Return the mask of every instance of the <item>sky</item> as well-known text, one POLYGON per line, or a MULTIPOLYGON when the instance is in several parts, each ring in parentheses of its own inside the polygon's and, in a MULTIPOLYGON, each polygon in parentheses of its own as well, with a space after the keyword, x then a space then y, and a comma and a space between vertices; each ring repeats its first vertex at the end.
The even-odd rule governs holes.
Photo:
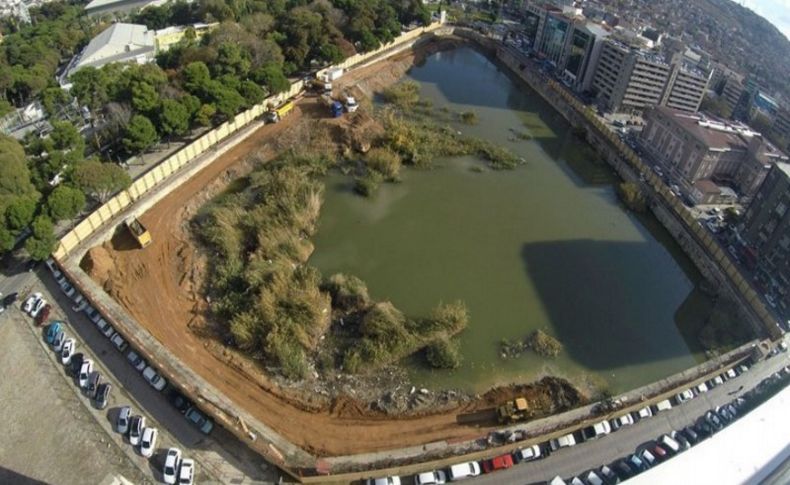
POLYGON ((780 30, 790 40, 790 0, 735 0, 736 2, 752 10, 768 20, 780 30))

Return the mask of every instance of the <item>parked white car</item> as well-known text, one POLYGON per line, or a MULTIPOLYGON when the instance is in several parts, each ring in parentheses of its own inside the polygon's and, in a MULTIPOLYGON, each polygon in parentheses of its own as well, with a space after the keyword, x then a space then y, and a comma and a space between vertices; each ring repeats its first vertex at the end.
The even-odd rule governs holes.
POLYGON ((190 459, 183 459, 181 463, 178 478, 178 485, 192 485, 193 483, 195 471, 195 465, 194 460, 190 459))
POLYGON ((176 448, 168 448, 166 455, 163 470, 163 477, 166 484, 174 484, 176 483, 178 471, 181 463, 181 459, 182 455, 180 450, 176 448))
POLYGON ((90 376, 93 371, 93 363, 91 359, 85 359, 82 364, 78 377, 79 384, 81 388, 85 389, 88 384, 90 376))
POLYGON ((481 471, 479 463, 475 461, 452 465, 449 469, 448 477, 451 482, 473 477, 480 475, 481 471))
POLYGON ((26 299, 22 307, 23 311, 28 314, 30 314, 36 306, 37 302, 43 298, 42 294, 38 292, 34 293, 26 299))
POLYGON ((35 302, 32 309, 29 313, 31 317, 35 318, 47 304, 47 302, 44 298, 40 298, 35 301, 35 302))
POLYGON ((700 394, 708 391, 709 390, 707 385, 705 385, 707 384, 703 382, 699 384, 695 387, 695 388, 698 394, 700 394))
POLYGON ((76 343, 74 338, 67 338, 64 342, 61 351, 61 361, 63 365, 67 365, 70 363, 72 355, 74 354, 76 343))
POLYGON ((439 470, 417 474, 415 477, 415 485, 441 485, 446 483, 446 476, 444 471, 439 470))
POLYGON ((536 444, 529 447, 520 449, 514 452, 515 461, 519 463, 533 460, 537 459, 541 457, 541 448, 536 444))
POLYGON ((634 419, 630 414, 626 414, 612 419, 611 424, 613 430, 617 430, 623 427, 628 426, 634 424, 634 419))
POLYGON ((682 404, 682 403, 687 401, 693 399, 694 397, 693 391, 691 389, 687 389, 675 395, 675 400, 677 404, 682 404))
POLYGON ((552 451, 556 451, 562 448, 566 447, 570 447, 575 446, 576 442, 575 438, 572 433, 550 440, 550 446, 552 451))
POLYGON ((140 442, 140 452, 142 456, 147 457, 151 457, 156 446, 156 442, 158 437, 158 431, 156 428, 148 427, 144 429, 140 442))
POLYGON ((669 410, 673 407, 672 406, 671 402, 667 399, 665 399, 655 404, 653 410, 655 414, 659 413, 660 412, 669 410))
POLYGON ((158 391, 162 391, 166 387, 167 383, 166 380, 157 373, 154 368, 149 366, 143 372, 143 376, 149 384, 153 387, 158 391))
POLYGON ((653 412, 649 406, 645 406, 634 413, 636 418, 639 420, 645 419, 653 416, 653 412))

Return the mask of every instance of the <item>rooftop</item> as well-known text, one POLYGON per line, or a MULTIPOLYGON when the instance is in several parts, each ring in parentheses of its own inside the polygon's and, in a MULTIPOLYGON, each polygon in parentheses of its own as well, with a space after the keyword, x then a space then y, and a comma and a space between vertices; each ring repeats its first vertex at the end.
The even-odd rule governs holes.
POLYGON ((737 123, 730 123, 713 118, 708 118, 701 114, 692 114, 662 106, 654 108, 659 112, 672 119, 686 131, 704 144, 710 149, 717 150, 747 150, 748 142, 746 138, 757 134, 744 125, 737 123))

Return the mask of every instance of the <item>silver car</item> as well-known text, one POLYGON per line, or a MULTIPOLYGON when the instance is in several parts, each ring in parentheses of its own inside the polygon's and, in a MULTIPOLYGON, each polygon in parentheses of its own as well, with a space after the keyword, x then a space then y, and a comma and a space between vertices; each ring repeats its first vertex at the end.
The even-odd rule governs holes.
POLYGON ((131 416, 131 409, 129 406, 125 406, 120 409, 118 417, 116 421, 116 431, 121 434, 125 434, 128 433, 131 416))

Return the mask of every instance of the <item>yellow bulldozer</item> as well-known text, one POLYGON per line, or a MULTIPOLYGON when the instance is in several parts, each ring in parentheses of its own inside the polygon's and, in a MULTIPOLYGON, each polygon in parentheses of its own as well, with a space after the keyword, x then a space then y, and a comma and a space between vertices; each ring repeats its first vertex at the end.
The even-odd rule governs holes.
POLYGON ((497 418, 500 423, 510 423, 520 421, 526 419, 530 416, 530 412, 527 400, 523 397, 519 397, 507 402, 497 408, 497 418))

